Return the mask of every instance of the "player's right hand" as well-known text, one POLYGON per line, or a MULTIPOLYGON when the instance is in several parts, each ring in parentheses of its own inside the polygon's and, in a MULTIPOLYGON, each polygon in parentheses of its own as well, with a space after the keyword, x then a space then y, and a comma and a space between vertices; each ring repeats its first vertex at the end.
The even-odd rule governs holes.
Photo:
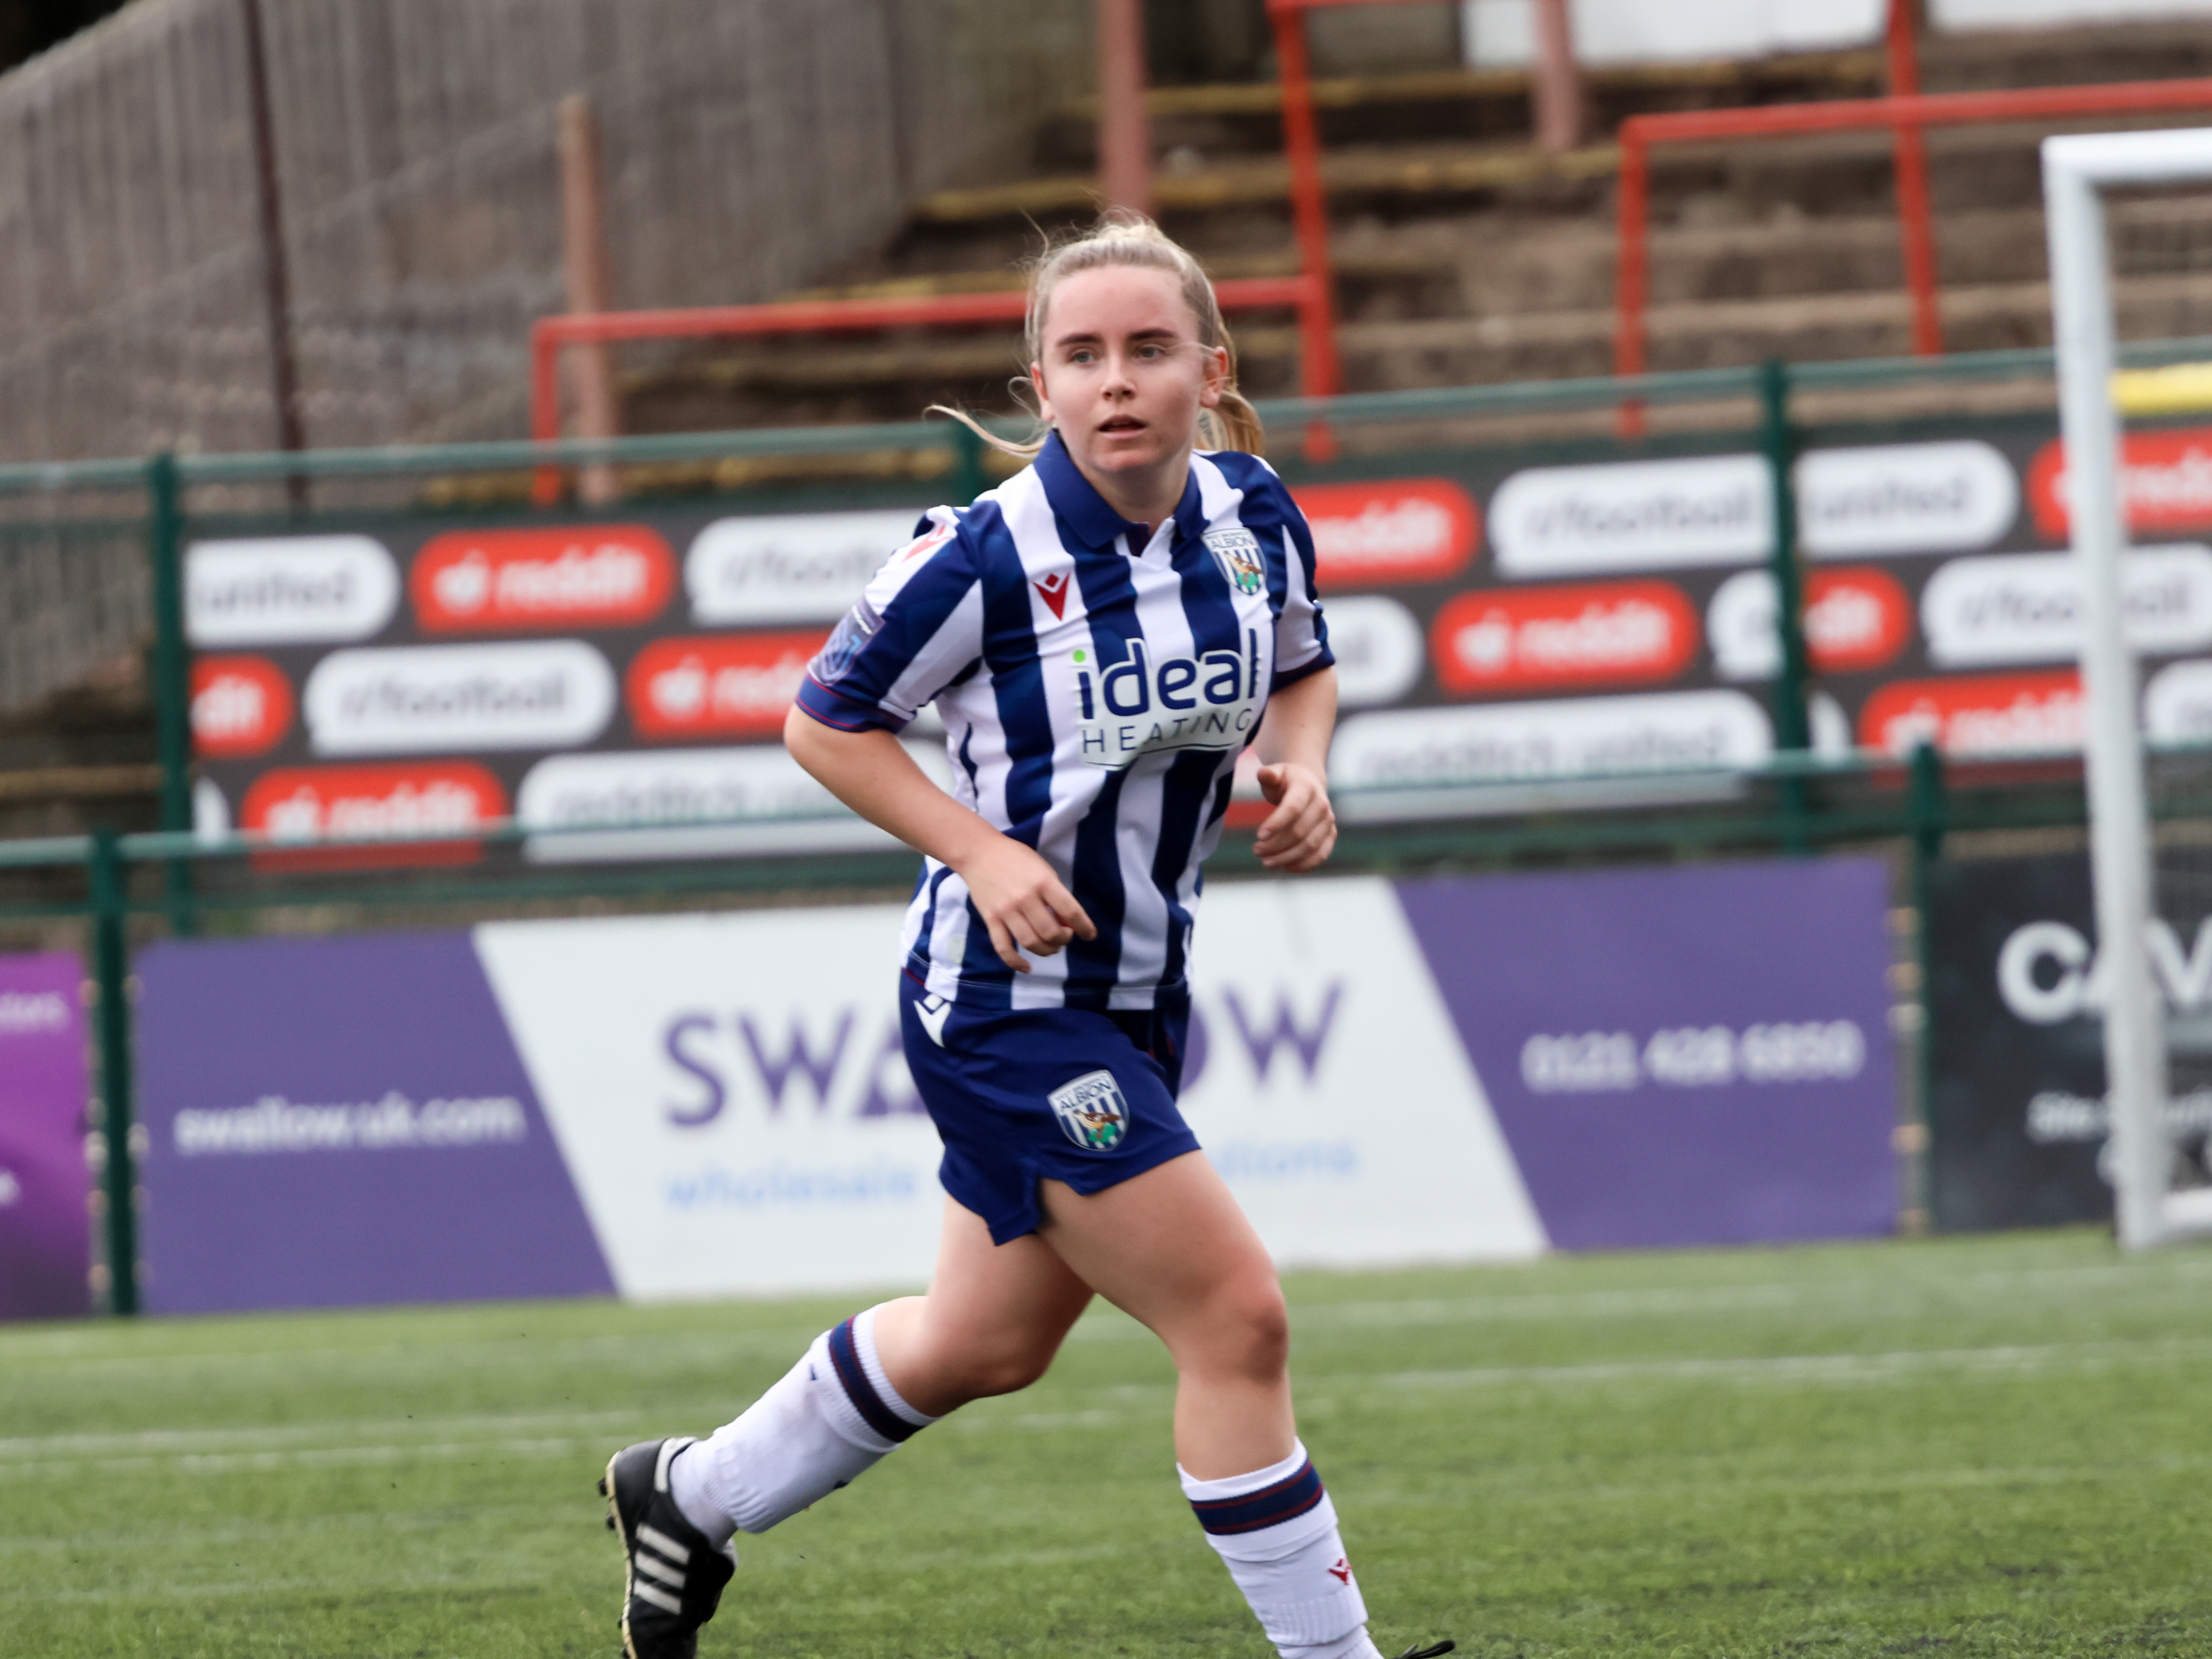
POLYGON ((976 911, 985 919, 996 954, 1015 972, 1032 971, 1024 950, 1041 957, 1054 954, 1073 939, 1096 939, 1097 928, 1046 860, 1030 848, 1002 835, 995 835, 958 867, 976 911))

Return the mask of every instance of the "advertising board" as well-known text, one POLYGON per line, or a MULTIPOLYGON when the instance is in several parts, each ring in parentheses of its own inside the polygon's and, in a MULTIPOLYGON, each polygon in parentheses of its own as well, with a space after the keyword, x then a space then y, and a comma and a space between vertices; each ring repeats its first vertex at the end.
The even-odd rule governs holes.
POLYGON ((85 1314, 88 1310, 89 1231, 88 1216, 86 1027, 82 994, 82 970, 73 954, 0 955, 0 1319, 47 1318, 85 1314))
MULTIPOLYGON (((2101 1163, 2109 1132, 2093 897, 2086 854, 1937 862, 1928 877, 1933 1211, 1938 1226, 1952 1231, 2108 1220, 2113 1200, 2101 1163)), ((2150 927, 2151 973, 2168 1009, 2169 1123, 2177 1147, 2177 1179, 2195 1184, 2212 1176, 2212 942, 2205 907, 2181 908, 2168 899, 2150 927)))
MULTIPOLYGON (((646 1299, 922 1283, 942 1211, 938 1143, 899 1052, 895 1000, 897 908, 871 907, 483 925, 467 933, 164 944, 141 958, 141 1103, 147 1130, 149 1305, 170 1311, 606 1291, 646 1299)), ((1526 1258, 1545 1250, 1881 1234, 1894 1217, 1881 866, 1841 861, 1395 884, 1376 878, 1220 885, 1206 898, 1182 1108, 1279 1261, 1318 1267, 1526 1258)))
MULTIPOLYGON (((397 527, 196 542, 186 551, 186 608, 204 822, 307 840, 371 823, 452 830, 513 813, 534 830, 577 831, 642 815, 670 827, 654 839, 548 833, 480 854, 465 841, 416 859, 572 860, 870 845, 870 836, 779 754, 779 726, 806 663, 872 572, 916 530, 923 501, 801 514, 640 502, 612 520, 397 527)), ((1710 453, 1656 454, 1605 443, 1331 463, 1299 470, 1292 486, 1311 523, 1343 694, 1337 763, 1346 817, 1405 816, 1407 789, 1430 794, 1425 811, 1514 810, 1515 790, 1436 794, 1441 787, 1762 763, 1776 742, 1767 690, 1780 665, 1771 573, 1773 496, 1765 460, 1723 436, 1710 453)), ((2021 416, 1905 441, 1819 443, 1796 463, 1816 744, 1905 751, 1926 739, 1965 759, 2079 748, 2079 580, 2067 552, 2064 457, 2047 420, 2021 416)), ((2162 737, 2212 731, 2212 428, 2134 434, 2128 497, 2144 545, 2129 558, 2129 623, 2148 665, 2147 721, 2162 737)), ((925 715, 915 746, 943 750, 925 715)))

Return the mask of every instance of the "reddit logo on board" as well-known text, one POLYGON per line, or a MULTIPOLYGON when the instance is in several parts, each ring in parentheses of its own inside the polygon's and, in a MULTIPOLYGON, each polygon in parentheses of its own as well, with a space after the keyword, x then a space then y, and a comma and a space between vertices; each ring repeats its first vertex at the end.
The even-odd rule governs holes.
POLYGON ((2084 726, 2083 698, 2077 670, 2064 669, 1895 682, 1880 688, 1868 698, 1858 717, 1861 746, 1904 756, 1926 742, 1954 758, 1979 758, 2077 752, 2082 747, 2084 726))
POLYGON ((1460 484, 1443 478, 1302 485, 1292 493, 1314 535, 1317 583, 1326 591, 1438 580, 1459 571, 1473 558, 1480 542, 1480 514, 1475 501, 1460 484))
POLYGON ((823 630, 805 630, 761 635, 684 637, 654 641, 641 650, 628 671, 627 694, 632 722, 640 735, 653 738, 769 737, 779 732, 812 659, 828 638, 823 630))
POLYGON ((410 572, 409 587, 418 620, 425 633, 444 633, 635 625, 653 620, 665 607, 676 583, 674 558, 659 532, 641 526, 588 525, 556 527, 454 532, 434 537, 416 556, 410 572))
POLYGON ((204 657, 195 661, 191 676, 190 716, 195 753, 210 759, 245 758, 264 754, 281 742, 292 726, 296 708, 289 678, 276 664, 259 655, 204 657))
POLYGON ((258 863, 326 867, 471 863, 481 857, 481 844, 466 835, 507 816, 507 792, 493 773, 472 761, 440 760, 386 764, 342 764, 279 769, 262 775, 247 788, 240 812, 240 830, 305 848, 319 842, 350 837, 421 837, 419 844, 380 845, 259 854, 258 863))
MULTIPOLYGON (((2179 430, 2126 434, 2123 439, 2122 486, 2127 524, 2134 531, 2160 532, 2212 526, 2212 428, 2194 428, 2179 430)), ((2049 538, 2064 538, 2069 532, 2071 494, 2063 441, 2052 439, 2038 452, 2028 472, 2028 493, 2037 527, 2049 538)))
POLYGON ((1650 683, 1673 678, 1690 665, 1699 640, 1698 619, 1686 596, 1670 583, 1628 581, 1521 589, 1487 590, 1462 594, 1444 605, 1433 623, 1431 653, 1440 683, 1447 690, 1462 695, 1618 684, 1650 683))

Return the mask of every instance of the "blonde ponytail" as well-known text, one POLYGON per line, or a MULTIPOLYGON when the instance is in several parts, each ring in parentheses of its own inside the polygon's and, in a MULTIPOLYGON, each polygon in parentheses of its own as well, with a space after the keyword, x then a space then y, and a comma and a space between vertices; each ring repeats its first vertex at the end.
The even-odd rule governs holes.
MULTIPOLYGON (((1053 291, 1064 278, 1086 270, 1113 267, 1161 270, 1176 277, 1199 325, 1199 344, 1228 352, 1228 372, 1218 406, 1199 411, 1198 447, 1261 453, 1264 439, 1263 426, 1255 408, 1237 388, 1236 350, 1210 281, 1197 259, 1142 214, 1119 208, 1107 212, 1091 230, 1047 249, 1030 264, 1024 345, 1029 362, 1042 357, 1044 320, 1053 291)), ((1018 441, 996 434, 964 411, 937 404, 927 410, 959 421, 994 449, 1027 461, 1042 451, 1049 428, 1036 410, 1036 429, 1030 439, 1018 441)), ((1027 404, 1035 391, 1027 374, 1012 382, 1017 398, 1027 404)))

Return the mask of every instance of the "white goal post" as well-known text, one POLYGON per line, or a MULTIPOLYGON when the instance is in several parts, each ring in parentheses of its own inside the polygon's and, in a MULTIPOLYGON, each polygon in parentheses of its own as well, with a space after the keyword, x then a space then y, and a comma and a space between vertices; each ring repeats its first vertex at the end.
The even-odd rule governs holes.
POLYGON ((2085 623, 2081 651, 2094 905, 2105 1006, 2104 1043, 2111 1113, 2111 1161, 2120 1244, 2135 1250, 2212 1232, 2212 1188, 2172 1193, 2164 1004, 2152 978, 2148 939, 2153 912, 2153 856, 2135 660, 2124 633, 2120 562, 2127 535, 2123 513, 2119 422, 2112 386, 2118 353, 2105 191, 2131 186, 2212 184, 2212 129, 2050 137, 2041 144, 2053 322, 2073 550, 2081 567, 2085 623))

